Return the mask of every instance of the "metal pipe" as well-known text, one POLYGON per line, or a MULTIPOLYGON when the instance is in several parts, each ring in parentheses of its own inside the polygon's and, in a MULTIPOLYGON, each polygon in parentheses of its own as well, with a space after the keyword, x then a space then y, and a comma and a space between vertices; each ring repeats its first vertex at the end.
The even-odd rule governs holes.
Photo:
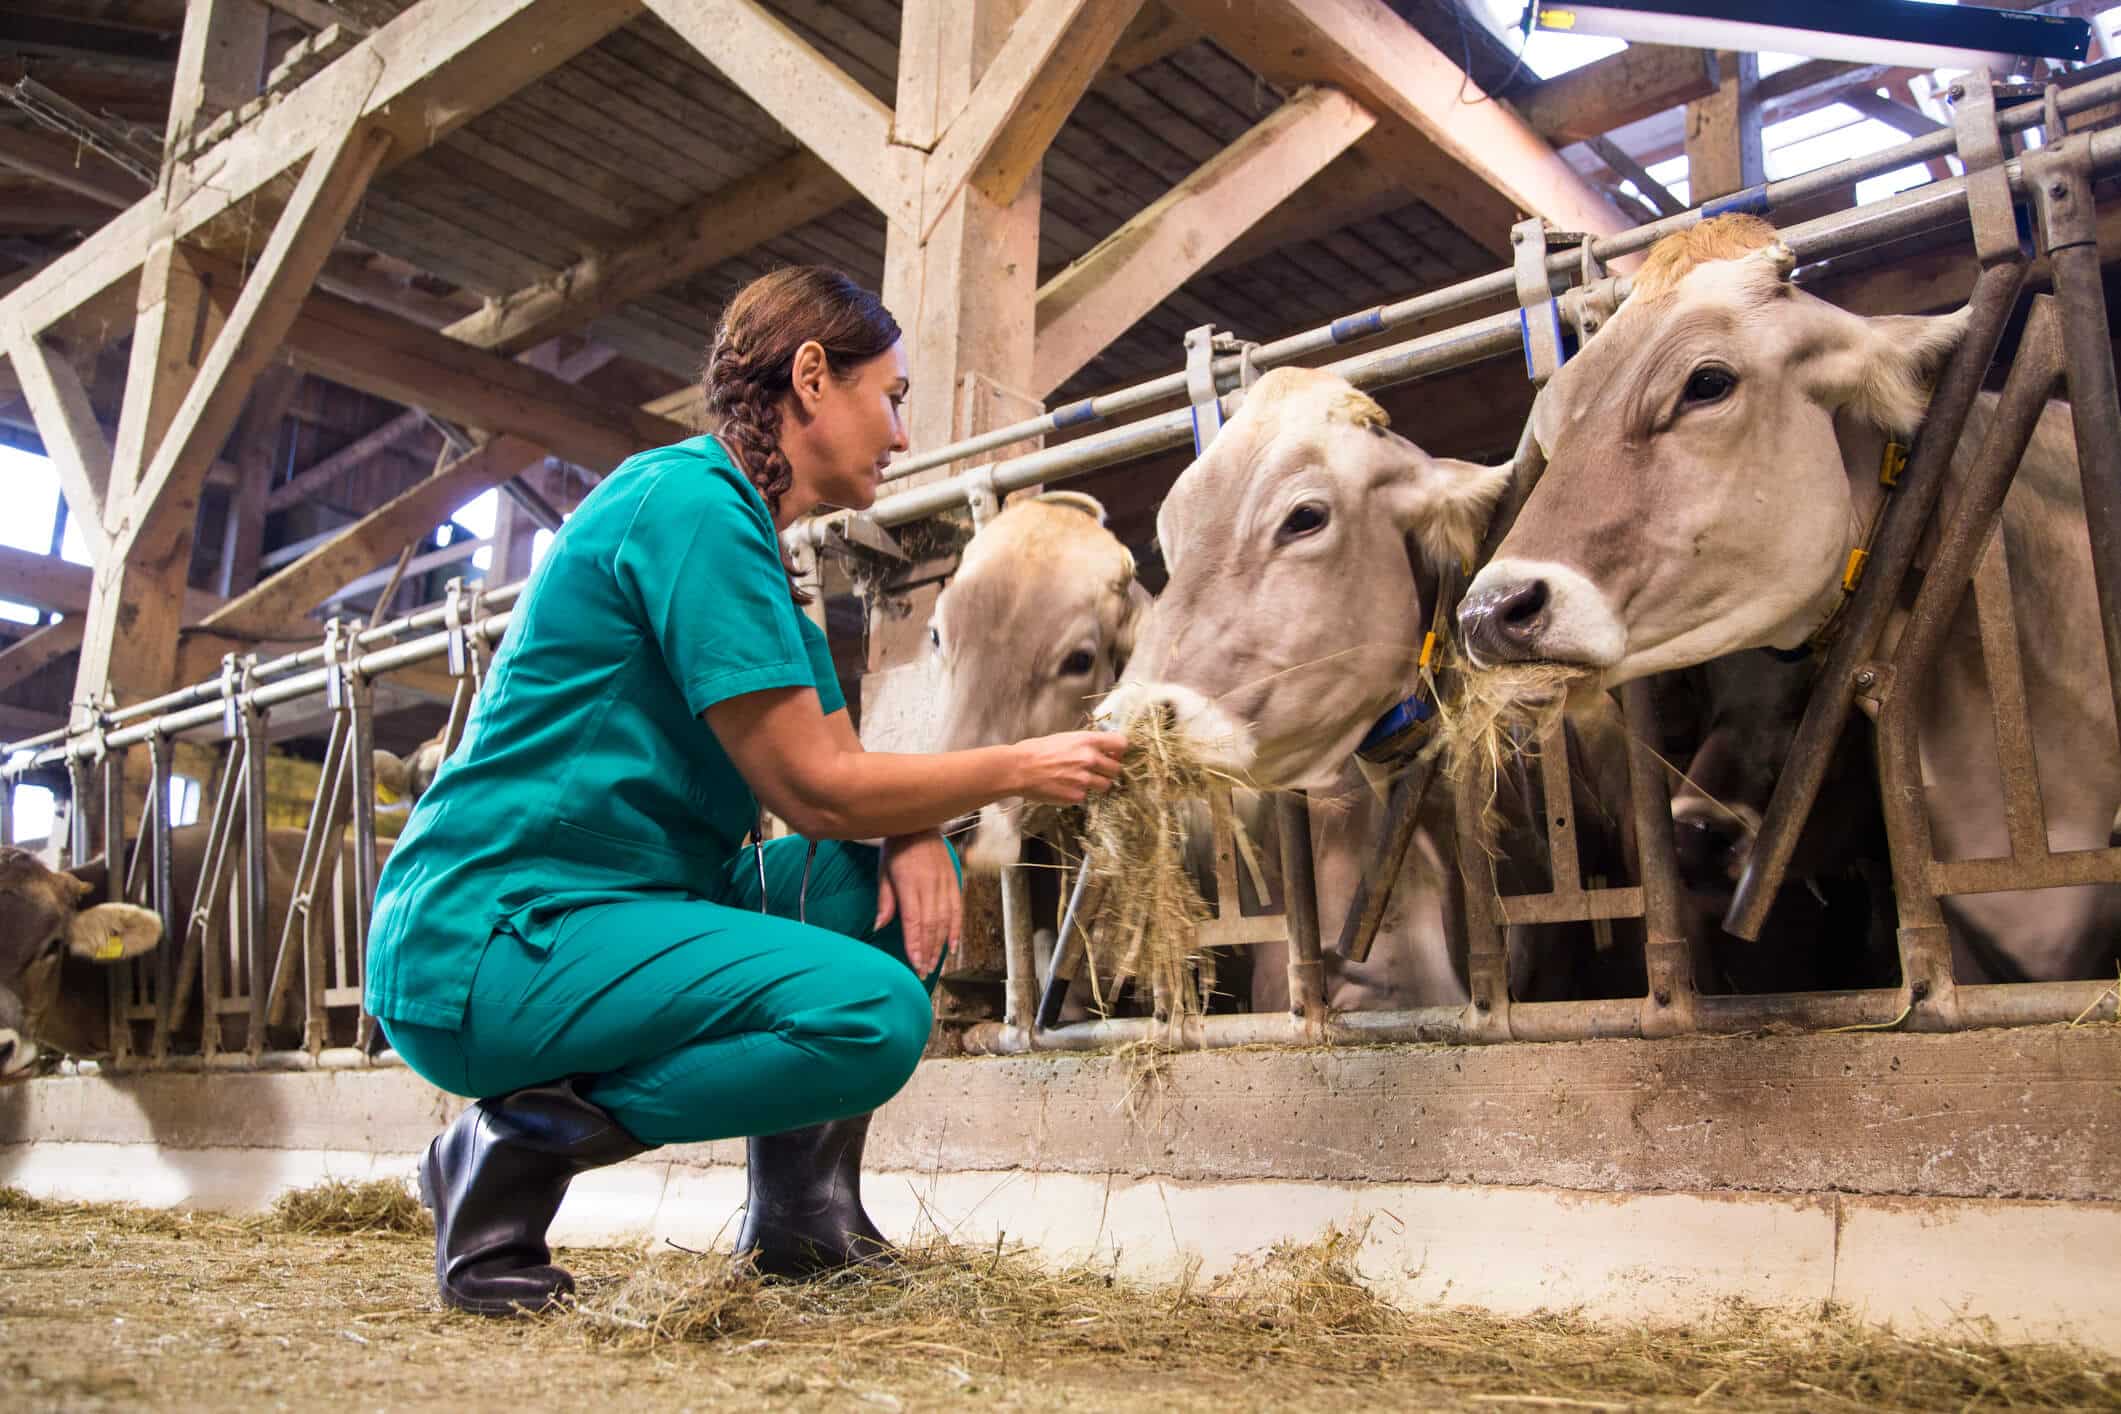
MULTIPOLYGON (((1281 853, 1283 906, 1288 934, 1287 963, 1290 1010, 1308 1036, 1321 1035, 1327 1018, 1318 903, 1308 801, 1301 791, 1287 791, 1275 795, 1281 853)), ((1217 901, 1234 913, 1236 899, 1217 901)))
POLYGON ((1981 270, 1969 304, 1972 322, 1940 378, 1905 472, 1883 511, 1863 582, 1851 600, 1804 713, 1723 923, 1724 930, 1749 941, 1758 939, 1825 776, 1857 692, 1867 686, 1857 681, 1893 610, 1947 476, 1952 456, 2023 285, 2027 269, 2021 260, 1981 270))

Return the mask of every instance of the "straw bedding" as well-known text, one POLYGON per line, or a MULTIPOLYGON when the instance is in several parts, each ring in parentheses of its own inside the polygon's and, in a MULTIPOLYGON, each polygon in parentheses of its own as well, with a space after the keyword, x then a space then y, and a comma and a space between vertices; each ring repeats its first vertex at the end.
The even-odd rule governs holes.
POLYGON ((2068 1347, 2005 1344, 1971 1323, 1940 1339, 1910 1339, 1833 1314, 1797 1318, 1737 1307, 1687 1325, 1601 1324, 1563 1313, 1514 1318, 1446 1308, 1396 1309, 1365 1285, 1362 1233, 1329 1232, 1313 1245, 1277 1247, 1221 1279, 1134 1282, 1102 1264, 1048 1267, 1014 1244, 961 1245, 933 1235, 912 1244, 896 1271, 774 1286, 733 1270, 727 1257, 674 1250, 574 1249, 560 1255, 582 1281, 580 1306, 535 1321, 497 1322, 440 1311, 434 1299, 428 1237, 378 1225, 352 1237, 287 1231, 274 1216, 245 1219, 38 1200, 0 1188, 0 1276, 11 1394, 34 1408, 319 1406, 353 1399, 365 1407, 606 1404, 643 1411, 731 1404, 767 1408, 1070 1408, 1192 1410, 1348 1405, 1441 1409, 1827 1410, 2121 1409, 2121 1363, 2068 1347))

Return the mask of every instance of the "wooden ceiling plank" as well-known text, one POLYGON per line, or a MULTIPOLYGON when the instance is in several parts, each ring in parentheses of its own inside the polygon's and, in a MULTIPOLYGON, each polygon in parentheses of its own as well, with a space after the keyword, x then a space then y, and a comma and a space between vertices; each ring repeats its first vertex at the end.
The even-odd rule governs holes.
POLYGON ((922 240, 926 239, 965 184, 974 184, 994 202, 1011 203, 1038 167, 1047 149, 1105 63, 1121 33, 1134 18, 1143 0, 1032 0, 1012 24, 999 52, 981 75, 962 108, 948 122, 926 165, 922 240))
POLYGON ((1170 0, 1174 8, 1203 26, 1219 45, 1271 83, 1331 82, 1380 115, 1369 151, 1401 173, 1407 188, 1485 246, 1506 252, 1508 228, 1519 211, 1539 215, 1561 229, 1610 234, 1628 224, 1618 211, 1555 153, 1545 140, 1504 104, 1485 101, 1456 64, 1378 0, 1263 0, 1236 11, 1219 0, 1170 0))
POLYGON ((910 226, 918 219, 917 155, 892 144, 892 109, 754 0, 648 0, 648 8, 726 74, 739 78, 747 92, 809 150, 817 154, 873 204, 910 226))
POLYGON ((1361 104, 1335 89, 1317 88, 1301 92, 1040 290, 1034 394, 1042 397, 1074 375, 1104 347, 1156 307, 1193 273, 1371 130, 1376 120, 1361 104))
POLYGON ((482 347, 518 353, 557 333, 566 332, 764 242, 783 231, 819 217, 854 198, 856 192, 818 156, 800 152, 665 219, 633 241, 587 257, 548 280, 515 291, 445 330, 451 337, 482 347))

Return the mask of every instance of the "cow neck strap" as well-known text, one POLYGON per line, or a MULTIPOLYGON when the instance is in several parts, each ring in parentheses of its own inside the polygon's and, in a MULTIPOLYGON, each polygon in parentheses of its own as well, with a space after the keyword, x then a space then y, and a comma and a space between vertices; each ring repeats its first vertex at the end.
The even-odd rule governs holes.
POLYGON ((1456 596, 1457 571, 1447 570, 1439 574, 1434 609, 1418 657, 1416 687, 1375 722, 1356 749, 1357 756, 1376 765, 1400 765, 1412 760, 1424 747, 1437 712, 1434 697, 1435 674, 1444 641, 1449 609, 1456 596))
POLYGON ((1897 489, 1909 459, 1909 444, 1889 438, 1881 450, 1878 478, 1883 494, 1859 544, 1849 551, 1840 585, 1840 596, 1825 620, 1798 648, 1792 650, 1764 649, 1773 657, 1786 662, 1802 661, 1829 646, 1838 634, 1848 606, 1861 582, 1893 492, 1897 489))

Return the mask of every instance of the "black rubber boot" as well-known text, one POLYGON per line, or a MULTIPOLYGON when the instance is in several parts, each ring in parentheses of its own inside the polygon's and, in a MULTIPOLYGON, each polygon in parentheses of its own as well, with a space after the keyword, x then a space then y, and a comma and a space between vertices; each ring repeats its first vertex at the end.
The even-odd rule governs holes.
POLYGON ((888 1262, 896 1252, 867 1215, 860 1197, 860 1168, 871 1115, 865 1114, 748 1141, 748 1197, 744 1224, 735 1245, 738 1257, 749 1256, 760 1275, 793 1279, 813 1277, 855 1265, 888 1262))
POLYGON ((608 1113, 581 1096, 573 1078, 475 1102, 433 1141, 420 1167, 421 1196, 436 1218, 436 1279, 443 1304, 476 1314, 502 1316, 538 1310, 574 1290, 572 1275, 553 1264, 545 1236, 574 1175, 620 1161, 650 1148, 634 1139, 608 1113))

